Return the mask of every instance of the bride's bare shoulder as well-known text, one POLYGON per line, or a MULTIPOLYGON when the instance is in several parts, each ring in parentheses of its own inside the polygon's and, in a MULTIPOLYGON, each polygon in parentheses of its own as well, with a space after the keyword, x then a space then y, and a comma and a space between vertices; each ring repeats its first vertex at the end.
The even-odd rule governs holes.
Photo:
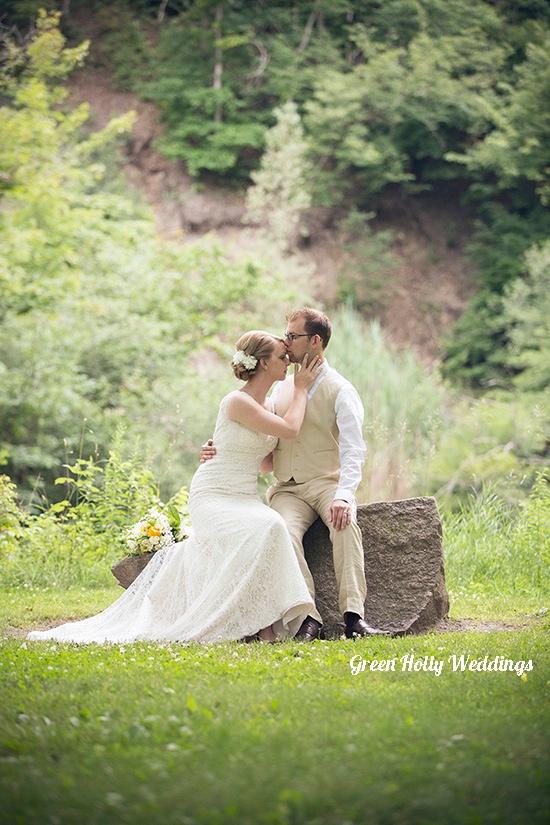
POLYGON ((238 420, 240 416, 240 413, 250 409, 255 405, 255 401, 247 394, 238 390, 231 392, 227 397, 226 410, 227 417, 231 420, 238 420))

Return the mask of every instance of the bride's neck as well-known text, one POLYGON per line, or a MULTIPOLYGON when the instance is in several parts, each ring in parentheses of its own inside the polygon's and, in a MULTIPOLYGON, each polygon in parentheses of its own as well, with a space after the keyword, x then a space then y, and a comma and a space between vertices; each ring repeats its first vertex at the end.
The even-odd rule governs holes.
POLYGON ((263 406, 265 402, 268 391, 270 387, 265 385, 265 382, 259 381, 254 381, 250 379, 241 390, 251 396, 257 403, 263 406))

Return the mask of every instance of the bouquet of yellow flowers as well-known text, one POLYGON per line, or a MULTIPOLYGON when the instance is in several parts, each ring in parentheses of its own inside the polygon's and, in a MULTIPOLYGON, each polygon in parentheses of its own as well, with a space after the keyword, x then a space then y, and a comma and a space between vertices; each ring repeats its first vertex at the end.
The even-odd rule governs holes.
POLYGON ((134 525, 124 532, 123 538, 129 550, 128 555, 138 555, 159 550, 180 541, 189 536, 188 525, 182 515, 174 505, 168 505, 164 511, 158 507, 153 507, 134 525))

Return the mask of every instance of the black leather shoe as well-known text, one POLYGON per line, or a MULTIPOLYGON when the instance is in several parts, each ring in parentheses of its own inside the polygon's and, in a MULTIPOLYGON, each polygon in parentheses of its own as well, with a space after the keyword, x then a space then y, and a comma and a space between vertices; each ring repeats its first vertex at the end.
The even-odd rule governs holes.
POLYGON ((314 619, 308 616, 304 621, 301 626, 295 637, 299 641, 311 642, 320 637, 322 625, 314 619))
POLYGON ((374 635, 391 635, 389 631, 374 628, 370 626, 362 619, 358 618, 351 624, 346 624, 345 629, 345 636, 348 638, 353 638, 359 636, 364 637, 374 635))

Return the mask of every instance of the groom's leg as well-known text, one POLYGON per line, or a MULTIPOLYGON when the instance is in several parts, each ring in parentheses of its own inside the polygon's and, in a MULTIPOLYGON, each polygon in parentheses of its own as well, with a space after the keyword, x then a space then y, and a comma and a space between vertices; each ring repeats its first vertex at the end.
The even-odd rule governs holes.
MULTIPOLYGON (((288 529, 290 536, 302 574, 306 582, 312 600, 315 604, 315 590, 314 581, 304 556, 303 539, 305 532, 318 517, 318 513, 298 496, 295 492, 291 492, 286 488, 281 488, 274 486, 267 491, 267 500, 270 506, 281 515, 288 529)), ((310 614, 312 618, 322 624, 322 618, 315 607, 310 614)))
POLYGON ((315 479, 308 483, 308 501, 314 506, 329 530, 330 537, 333 548, 333 561, 339 596, 339 606, 341 613, 352 612, 364 619, 364 608, 367 592, 364 565, 364 554, 362 542, 362 535, 356 519, 356 506, 355 502, 351 505, 352 511, 351 523, 341 530, 335 530, 330 522, 330 508, 334 499, 335 489, 333 483, 327 483, 322 479, 315 479))

